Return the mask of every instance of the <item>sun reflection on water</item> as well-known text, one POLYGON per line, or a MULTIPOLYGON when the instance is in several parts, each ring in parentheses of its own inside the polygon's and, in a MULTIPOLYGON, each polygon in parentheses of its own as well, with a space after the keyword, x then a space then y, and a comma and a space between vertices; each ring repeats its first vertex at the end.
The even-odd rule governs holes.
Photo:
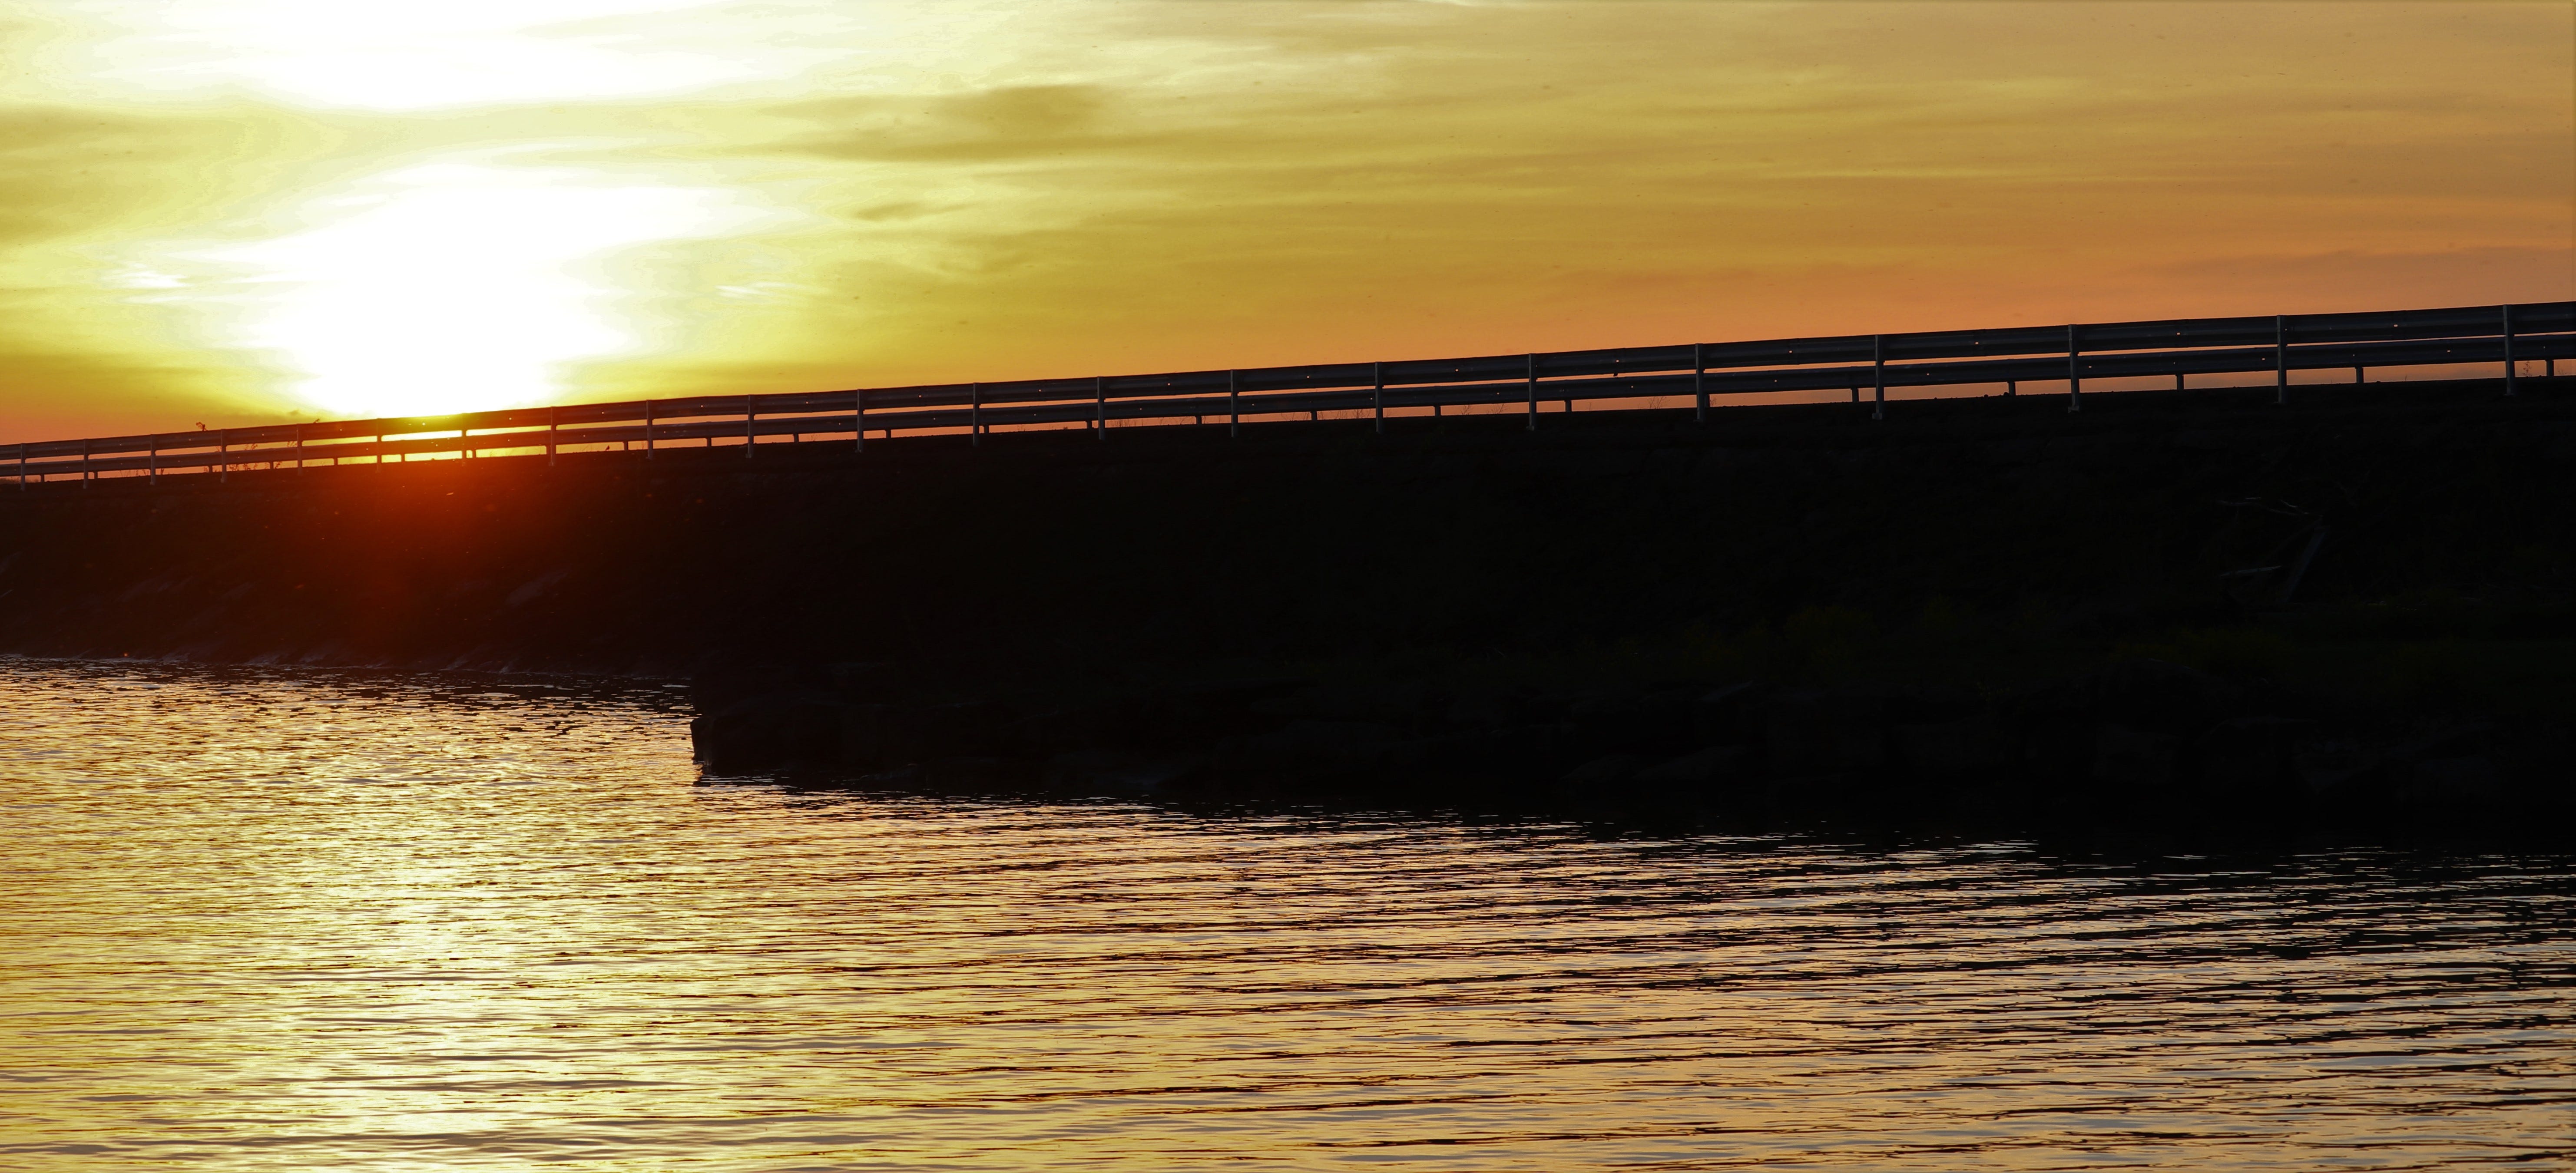
POLYGON ((2562 1110, 2576 1091, 2576 884, 2565 858, 2412 858, 2359 851, 2245 862, 2064 860, 2010 843, 1878 851, 1797 840, 1619 840, 1570 826, 1288 811, 1197 814, 1142 805, 907 796, 701 781, 688 761, 684 719, 658 688, 387 674, 0 661, 11 735, 0 739, 0 1073, 0 1167, 342 1170, 886 1168, 1159 1170, 1220 1161, 1259 1167, 1948 1169, 2558 1166, 2575 1153, 2562 1110))

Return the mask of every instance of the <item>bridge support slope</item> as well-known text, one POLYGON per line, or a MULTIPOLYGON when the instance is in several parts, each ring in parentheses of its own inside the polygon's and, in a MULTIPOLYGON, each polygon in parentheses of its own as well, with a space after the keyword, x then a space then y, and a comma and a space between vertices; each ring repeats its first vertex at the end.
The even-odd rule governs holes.
POLYGON ((2163 630, 2331 613, 2402 620, 2431 608, 2563 637, 2576 570, 2576 402, 2564 380, 2525 378, 2510 401, 2491 383, 2394 385, 2281 409, 2268 389, 2101 395, 2077 416, 2039 396, 1926 403, 1874 424, 1869 403, 1741 409, 1702 425, 1691 410, 1586 415, 1533 435, 1513 416, 1354 420, 1347 429, 1160 429, 1129 434, 1012 433, 852 450, 846 440, 766 451, 753 463, 723 449, 512 460, 233 474, 229 481, 56 484, 0 498, 0 649, 28 654, 453 668, 686 673, 720 662, 864 660, 918 665, 926 673, 1041 680, 1202 667, 1509 658, 1625 647, 1644 657, 1780 632, 1817 613, 1888 639, 1949 624, 1978 634, 1975 654, 2069 638, 2110 646, 2163 630))

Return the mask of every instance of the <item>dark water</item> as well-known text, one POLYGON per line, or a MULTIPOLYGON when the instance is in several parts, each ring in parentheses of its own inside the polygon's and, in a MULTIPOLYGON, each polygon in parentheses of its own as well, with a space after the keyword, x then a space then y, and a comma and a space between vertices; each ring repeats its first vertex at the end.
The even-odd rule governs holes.
POLYGON ((1888 852, 1788 840, 1605 841, 1568 826, 1471 827, 1430 817, 1199 816, 1144 807, 829 795, 698 781, 674 691, 468 679, 0 661, 0 949, 0 1164, 10 1168, 787 1170, 931 1168, 1920 1169, 2569 1167, 2576 1149, 2576 869, 2564 858, 2334 854, 2259 861, 2072 861, 2009 844, 1888 852))

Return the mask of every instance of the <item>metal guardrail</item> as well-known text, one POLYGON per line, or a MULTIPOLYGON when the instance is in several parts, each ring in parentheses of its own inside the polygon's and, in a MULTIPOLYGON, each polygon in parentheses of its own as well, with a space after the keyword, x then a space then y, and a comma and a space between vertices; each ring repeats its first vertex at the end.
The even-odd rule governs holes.
POLYGON ((1535 431, 1542 404, 1690 397, 1704 422, 1713 396, 1847 389, 1873 392, 1873 416, 1884 417, 1887 389, 2064 382, 2069 411, 2080 411, 2085 380, 2216 374, 2271 372, 2285 404, 2291 371, 2381 367, 2504 363, 2507 395, 2516 392, 2516 363, 2576 357, 2576 301, 2378 312, 2190 319, 1787 339, 1436 359, 579 404, 438 416, 345 421, 26 443, 0 452, 21 487, 59 477, 226 475, 235 468, 542 450, 549 460, 565 449, 615 446, 649 458, 662 447, 740 440, 748 458, 764 437, 841 436, 862 452, 871 433, 964 432, 978 439, 990 429, 1032 425, 1077 425, 1104 437, 1111 423, 1224 417, 1234 433, 1245 418, 1368 412, 1382 431, 1387 411, 1519 405, 1535 431))

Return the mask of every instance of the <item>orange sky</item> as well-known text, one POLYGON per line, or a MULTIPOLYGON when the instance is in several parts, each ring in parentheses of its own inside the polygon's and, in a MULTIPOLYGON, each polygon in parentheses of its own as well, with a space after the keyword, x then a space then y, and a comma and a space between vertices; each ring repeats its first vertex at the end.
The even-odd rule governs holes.
POLYGON ((1213 2, 901 3, 858 0, 446 0, 431 6, 316 0, 0 0, 0 440, 586 399, 1139 371, 2136 317, 2315 311, 2576 298, 2576 8, 2564 3, 2025 3, 1213 2))

